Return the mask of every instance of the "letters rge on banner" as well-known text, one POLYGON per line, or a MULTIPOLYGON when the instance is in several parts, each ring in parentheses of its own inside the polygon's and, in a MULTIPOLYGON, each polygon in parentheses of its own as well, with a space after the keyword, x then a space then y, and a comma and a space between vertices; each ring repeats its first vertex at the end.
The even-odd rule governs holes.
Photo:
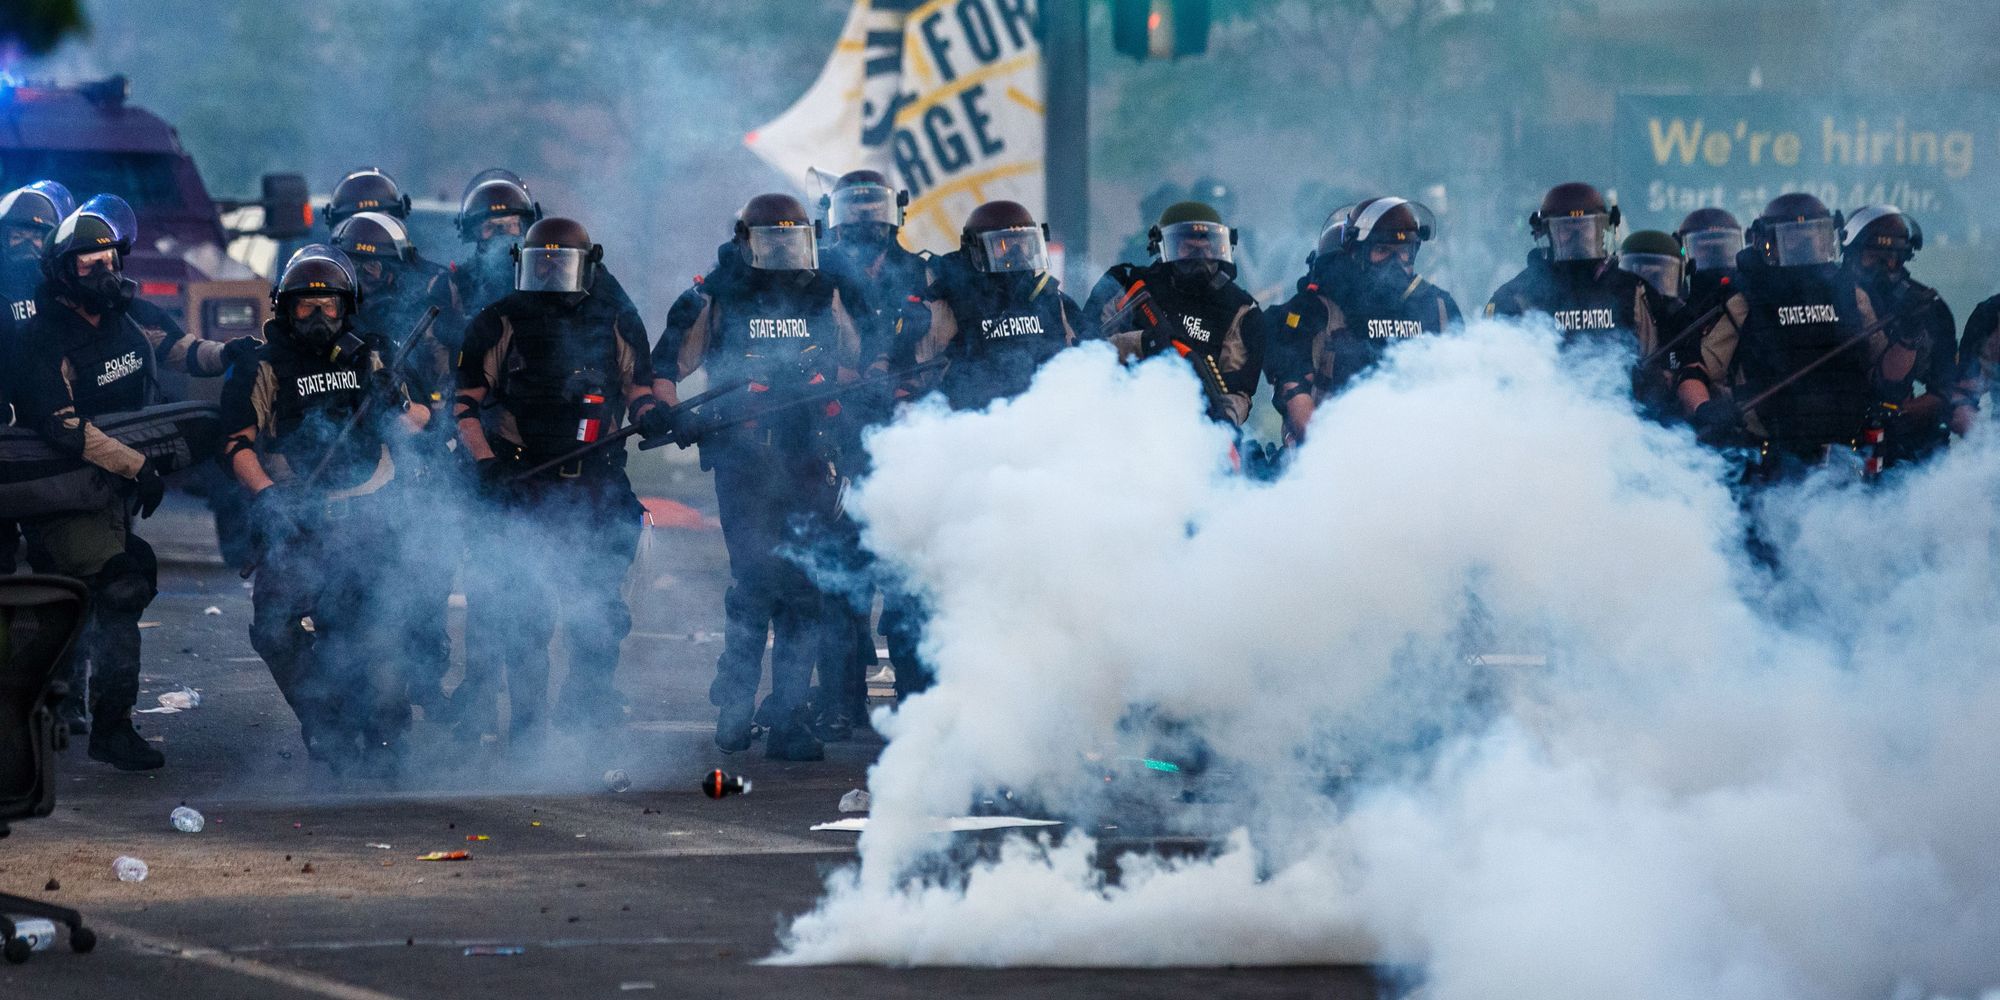
POLYGON ((817 191, 824 183, 813 179, 865 167, 881 170, 911 194, 902 241, 912 249, 949 250, 957 247, 960 225, 972 208, 988 200, 1011 199, 1043 214, 1044 104, 1040 42, 1035 33, 1039 4, 1031 0, 858 0, 822 73, 801 99, 776 119, 745 137, 750 148, 804 190, 817 191))

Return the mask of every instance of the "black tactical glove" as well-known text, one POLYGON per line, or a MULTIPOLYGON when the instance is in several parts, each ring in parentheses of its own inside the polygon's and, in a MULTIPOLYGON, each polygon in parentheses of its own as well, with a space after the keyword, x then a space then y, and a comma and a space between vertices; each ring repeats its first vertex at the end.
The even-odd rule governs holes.
POLYGON ((296 534, 301 524, 303 512, 298 490, 278 483, 262 489, 252 497, 250 517, 257 544, 260 549, 266 548, 275 541, 283 541, 296 534))
POLYGON ((481 496, 493 501, 498 501, 507 497, 511 491, 511 481, 514 471, 511 464, 497 457, 493 457, 477 461, 478 490, 481 496))
POLYGON ((162 503, 166 489, 164 479, 157 467, 154 459, 148 457, 128 488, 136 511, 142 519, 150 517, 162 503))
POLYGON ((229 368, 248 363, 253 359, 262 345, 260 341, 249 335, 230 340, 224 344, 221 356, 224 366, 229 368))
POLYGON ((378 412, 404 412, 411 403, 411 397, 406 380, 386 368, 372 371, 368 377, 371 395, 378 412))
POLYGON ((1734 400, 1725 398, 1712 398, 1697 407, 1689 419, 1700 440, 1709 441, 1724 437, 1736 431, 1742 423, 1742 414, 1734 400))
POLYGON ((654 404, 636 415, 635 420, 642 438, 649 442, 668 436, 678 439, 684 436, 687 430, 687 422, 683 414, 676 412, 676 408, 661 404, 654 404))

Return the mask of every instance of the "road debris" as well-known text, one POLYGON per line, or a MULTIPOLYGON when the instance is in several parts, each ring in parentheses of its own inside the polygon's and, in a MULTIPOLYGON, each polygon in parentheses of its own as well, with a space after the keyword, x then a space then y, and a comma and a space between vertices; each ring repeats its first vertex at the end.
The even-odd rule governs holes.
POLYGON ((138 714, 172 714, 193 709, 201 704, 201 696, 199 692, 191 688, 184 686, 177 690, 163 693, 158 696, 159 707, 138 710, 138 714))
POLYGON ((710 798, 717 799, 736 794, 747 794, 752 790, 753 784, 749 778, 742 776, 730 776, 718 769, 710 772, 702 781, 702 791, 710 798))
POLYGON ((462 954, 467 957, 509 957, 523 955, 526 950, 524 946, 510 945, 477 945, 466 947, 462 954))
POLYGON ((205 608, 203 614, 207 616, 220 616, 222 613, 221 609, 217 606, 210 606, 205 608))
POLYGON ((838 803, 838 808, 841 813, 869 812, 871 808, 871 794, 865 789, 852 789, 841 797, 838 803))
MULTIPOLYGON (((1062 825, 1061 821, 1005 816, 963 816, 933 819, 933 832, 974 832, 1000 829, 1041 827, 1062 825)), ((868 817, 853 817, 812 826, 808 830, 815 832, 859 832, 865 829, 869 821, 868 817)))
POLYGON ((416 860, 437 862, 448 861, 462 861, 472 858, 469 852, 462 850, 437 851, 418 856, 416 860))

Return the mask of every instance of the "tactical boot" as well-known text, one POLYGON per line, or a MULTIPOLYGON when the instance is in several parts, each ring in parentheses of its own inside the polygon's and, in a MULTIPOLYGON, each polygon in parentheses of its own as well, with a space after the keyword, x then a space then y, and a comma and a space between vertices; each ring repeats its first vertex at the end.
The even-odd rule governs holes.
POLYGON ((67 728, 71 735, 80 736, 90 733, 90 719, 86 708, 81 699, 73 696, 63 698, 57 705, 57 714, 59 719, 67 728))
POLYGON ((714 741, 723 752, 734 753, 749 749, 755 739, 755 729, 752 724, 753 708, 749 702, 734 702, 721 707, 714 741))
POLYGON ((407 688, 408 701, 414 706, 422 710, 424 719, 429 722, 447 723, 455 721, 461 709, 437 684, 411 682, 407 688))
POLYGON ((766 759, 789 761, 818 761, 824 759, 824 748, 820 740, 814 737, 809 726, 795 717, 792 721, 772 730, 767 738, 766 759))
POLYGON ((141 771, 162 768, 165 762, 164 755, 149 744, 135 729, 129 718, 115 719, 100 719, 89 739, 88 755, 91 759, 107 763, 120 770, 129 771, 141 771))

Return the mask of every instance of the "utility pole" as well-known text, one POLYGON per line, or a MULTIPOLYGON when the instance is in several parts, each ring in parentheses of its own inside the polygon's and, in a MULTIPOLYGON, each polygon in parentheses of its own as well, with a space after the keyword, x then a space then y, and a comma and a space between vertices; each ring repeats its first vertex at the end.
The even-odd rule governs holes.
POLYGON ((1090 278, 1074 278, 1088 270, 1090 258, 1088 56, 1088 13, 1086 0, 1043 0, 1041 11, 1045 81, 1045 137, 1044 156, 1047 215, 1053 238, 1063 244, 1067 274, 1059 276, 1075 294, 1090 278))

